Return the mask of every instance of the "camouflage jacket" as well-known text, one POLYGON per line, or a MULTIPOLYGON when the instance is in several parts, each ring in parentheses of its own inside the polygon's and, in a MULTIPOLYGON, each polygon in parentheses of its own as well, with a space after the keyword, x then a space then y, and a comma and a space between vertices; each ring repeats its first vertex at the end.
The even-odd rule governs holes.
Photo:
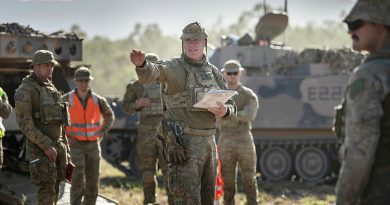
POLYGON ((2 123, 2 119, 4 119, 8 118, 12 110, 12 106, 9 104, 8 99, 8 98, 5 91, 1 97, 0 102, 0 129, 5 130, 3 125, 2 123))
MULTIPOLYGON (((114 122, 115 118, 113 110, 111 108, 105 98, 95 93, 93 93, 97 98, 100 110, 104 120, 103 123, 101 131, 103 133, 108 133, 109 130, 112 126, 114 122)), ((84 100, 80 98, 77 94, 77 90, 75 90, 75 92, 84 108, 86 107, 88 98, 91 96, 92 92, 91 89, 88 94, 88 95, 84 100)), ((69 102, 69 98, 68 93, 62 96, 63 101, 68 102, 69 102)))
MULTIPOLYGON (((38 119, 34 117, 35 113, 40 111, 40 92, 34 86, 45 88, 47 93, 55 95, 60 94, 50 80, 44 82, 40 81, 34 73, 32 74, 24 78, 20 86, 16 89, 15 96, 15 110, 16 120, 21 130, 27 139, 27 146, 38 146, 42 151, 52 146, 55 141, 62 140, 67 146, 68 151, 69 147, 66 139, 63 134, 63 125, 59 123, 55 124, 44 124, 38 119)), ((59 101, 61 99, 55 99, 59 101)))
MULTIPOLYGON (((170 60, 153 63, 147 61, 143 67, 137 67, 136 70, 140 83, 148 83, 158 81, 164 86, 163 94, 168 95, 174 95, 178 93, 186 91, 187 87, 186 76, 187 76, 187 72, 183 65, 179 63, 177 58, 175 58, 170 60)), ((207 111, 194 111, 196 112, 189 111, 185 108, 167 108, 167 110, 164 114, 164 117, 170 119, 182 122, 188 127, 198 129, 215 129, 215 123, 216 119, 215 115, 207 111)), ((219 70, 214 66, 208 63, 205 59, 199 62, 194 61, 190 59, 183 54, 180 59, 181 61, 185 62, 195 68, 202 69, 200 68, 210 67, 216 75, 215 77, 218 84, 221 89, 227 89, 227 87, 223 77, 219 70)), ((226 104, 228 108, 228 118, 236 114, 236 108, 233 101, 229 100, 226 104)))
POLYGON ((242 85, 240 85, 237 89, 238 94, 232 97, 237 107, 237 116, 233 116, 228 119, 218 119, 218 124, 222 132, 226 131, 237 130, 251 130, 251 121, 255 119, 257 112, 259 108, 259 104, 257 95, 249 88, 242 85))
MULTIPOLYGON (((131 114, 135 113, 136 112, 141 112, 141 109, 137 109, 136 106, 136 101, 139 99, 144 97, 145 87, 138 81, 133 82, 135 83, 130 83, 127 85, 126 92, 124 95, 123 100, 122 108, 126 113, 131 114)), ((156 114, 151 115, 142 115, 140 116, 139 125, 146 125, 157 126, 163 118, 162 114, 156 114)))
POLYGON ((342 164, 336 189, 336 194, 337 204, 356 204, 359 198, 369 182, 369 178, 374 164, 377 159, 376 152, 381 135, 381 129, 385 126, 381 124, 381 120, 386 117, 390 117, 388 111, 384 110, 383 103, 386 97, 389 96, 390 88, 390 40, 382 48, 368 56, 363 64, 354 70, 348 82, 345 95, 346 105, 346 136, 340 152, 340 156, 342 164))

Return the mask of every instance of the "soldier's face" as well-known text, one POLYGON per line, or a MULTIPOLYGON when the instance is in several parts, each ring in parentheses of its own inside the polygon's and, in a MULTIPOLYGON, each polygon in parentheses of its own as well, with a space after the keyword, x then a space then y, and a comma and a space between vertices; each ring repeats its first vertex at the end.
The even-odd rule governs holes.
POLYGON ((187 39, 183 41, 183 49, 186 56, 194 60, 201 60, 203 56, 203 51, 205 47, 205 39, 187 39))
POLYGON ((75 81, 77 89, 82 92, 87 92, 90 88, 90 80, 86 79, 81 79, 83 80, 77 80, 75 81))
POLYGON ((51 77, 53 72, 54 66, 52 63, 43 63, 45 64, 40 64, 34 65, 34 73, 40 78, 45 80, 51 77))
POLYGON ((378 45, 377 46, 378 40, 378 27, 379 25, 367 22, 363 22, 361 25, 355 28, 351 29, 349 29, 348 33, 351 37, 352 39, 352 48, 356 51, 367 51, 372 52, 376 50, 378 45))

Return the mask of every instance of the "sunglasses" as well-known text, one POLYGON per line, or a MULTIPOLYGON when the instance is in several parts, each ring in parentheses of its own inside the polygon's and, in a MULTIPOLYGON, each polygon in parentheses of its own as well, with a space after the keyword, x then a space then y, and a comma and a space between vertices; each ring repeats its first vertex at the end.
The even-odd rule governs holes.
POLYGON ((234 75, 238 75, 238 72, 227 72, 225 73, 229 76, 234 75))
POLYGON ((351 31, 355 31, 359 29, 364 25, 364 21, 362 20, 355 20, 357 21, 349 22, 347 24, 348 30, 351 31))

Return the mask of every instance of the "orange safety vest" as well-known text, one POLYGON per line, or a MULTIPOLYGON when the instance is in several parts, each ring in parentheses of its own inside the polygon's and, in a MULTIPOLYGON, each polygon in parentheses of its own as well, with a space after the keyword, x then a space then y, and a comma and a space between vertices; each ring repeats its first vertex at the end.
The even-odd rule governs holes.
POLYGON ((69 110, 71 125, 66 127, 66 134, 67 136, 80 141, 96 141, 100 136, 99 132, 101 128, 100 123, 101 112, 100 109, 97 96, 93 93, 88 97, 86 109, 85 110, 83 106, 79 99, 74 90, 67 94, 69 99, 69 110))

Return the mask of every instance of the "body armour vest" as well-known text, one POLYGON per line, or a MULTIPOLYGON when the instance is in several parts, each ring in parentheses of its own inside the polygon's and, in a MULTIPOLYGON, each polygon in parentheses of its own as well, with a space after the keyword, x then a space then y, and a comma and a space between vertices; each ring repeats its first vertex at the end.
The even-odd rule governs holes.
POLYGON ((62 126, 69 124, 68 113, 68 104, 62 101, 61 94, 55 87, 52 83, 41 85, 29 76, 23 79, 22 84, 33 87, 36 92, 32 93, 32 115, 34 122, 35 126, 44 134, 55 140, 62 136, 62 126))
POLYGON ((37 110, 33 110, 33 119, 39 119, 41 123, 46 124, 61 124, 66 125, 69 123, 68 114, 68 104, 61 100, 61 93, 56 90, 54 86, 41 86, 37 83, 27 78, 26 82, 37 90, 39 94, 39 107, 37 110))
POLYGON ((214 89, 220 89, 214 74, 213 67, 208 64, 203 67, 198 67, 192 66, 184 61, 182 58, 175 58, 173 61, 176 66, 180 66, 184 68, 187 72, 186 83, 186 90, 175 94, 171 95, 162 94, 165 105, 167 109, 172 108, 186 107, 188 111, 207 111, 207 109, 194 107, 193 105, 200 101, 209 90, 214 89))
POLYGON ((162 115, 163 113, 163 104, 161 98, 161 87, 159 82, 155 83, 145 84, 143 86, 144 89, 143 90, 142 97, 148 97, 150 101, 150 106, 142 108, 140 112, 142 116, 155 115, 162 115))
MULTIPOLYGON (((381 104, 383 111, 383 115, 380 121, 380 135, 375 155, 375 158, 371 173, 374 174, 386 174, 390 173, 390 113, 390 93, 386 93, 381 104)), ((388 70, 390 69, 390 55, 387 59, 382 57, 378 57, 374 59, 365 61, 368 63, 361 66, 369 66, 377 70, 382 71, 379 75, 384 76, 388 76, 390 73, 388 70), (366 65, 369 63, 371 65, 366 65)), ((387 91, 389 89, 390 85, 385 79, 380 81, 382 87, 386 87, 387 91)), ((347 105, 343 102, 343 106, 347 105)), ((345 112, 341 113, 345 115, 345 112)), ((379 79, 381 77, 376 77, 379 79)))
POLYGON ((375 160, 373 168, 374 170, 377 169, 385 168, 390 170, 390 157, 389 159, 390 153, 390 94, 388 94, 385 99, 382 103, 384 114, 381 120, 380 128, 381 135, 380 133, 380 138, 378 143, 378 147, 377 147, 375 160))

